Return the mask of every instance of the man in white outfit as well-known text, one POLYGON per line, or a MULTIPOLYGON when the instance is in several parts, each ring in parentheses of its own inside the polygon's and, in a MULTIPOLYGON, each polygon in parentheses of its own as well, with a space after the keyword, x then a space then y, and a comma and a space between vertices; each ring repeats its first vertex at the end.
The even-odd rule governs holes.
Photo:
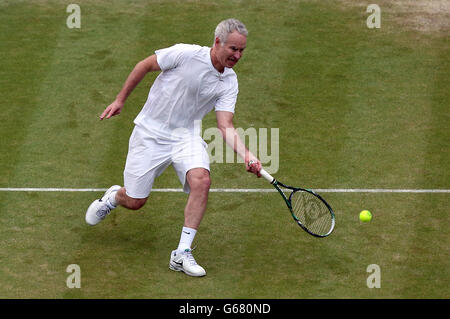
POLYGON ((216 28, 213 48, 195 45, 179 44, 160 50, 138 63, 128 77, 114 102, 105 109, 99 119, 109 118, 120 113, 127 98, 148 72, 162 71, 155 80, 148 95, 148 99, 134 122, 135 127, 130 138, 129 147, 124 173, 124 187, 115 185, 108 189, 102 198, 94 201, 86 211, 86 222, 90 225, 96 225, 106 217, 118 205, 134 210, 140 209, 147 201, 155 179, 171 164, 174 168, 185 192, 189 194, 184 213, 185 217, 178 248, 172 251, 169 264, 170 269, 183 272, 192 276, 204 276, 206 272, 203 267, 197 264, 192 254, 191 245, 205 212, 210 185, 209 158, 206 149, 207 145, 199 135, 198 124, 206 114, 214 108, 216 113, 217 125, 224 139, 244 161, 247 170, 259 176, 261 163, 245 146, 239 137, 233 125, 234 110, 238 92, 238 83, 236 74, 232 69, 242 56, 246 43, 248 33, 245 25, 235 19, 223 20, 216 28), (254 164, 248 165, 251 160, 254 164))

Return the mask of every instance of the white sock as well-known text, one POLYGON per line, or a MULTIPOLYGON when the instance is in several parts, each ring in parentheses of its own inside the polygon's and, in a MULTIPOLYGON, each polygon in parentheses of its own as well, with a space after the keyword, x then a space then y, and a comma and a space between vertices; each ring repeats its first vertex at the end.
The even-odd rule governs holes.
POLYGON ((181 234, 180 240, 177 251, 183 251, 186 249, 191 249, 191 245, 193 241, 196 234, 197 230, 187 227, 183 227, 181 234))
POLYGON ((117 207, 117 203, 115 197, 117 193, 117 191, 113 192, 112 192, 109 196, 107 200, 107 204, 111 204, 109 205, 108 206, 112 209, 117 207))

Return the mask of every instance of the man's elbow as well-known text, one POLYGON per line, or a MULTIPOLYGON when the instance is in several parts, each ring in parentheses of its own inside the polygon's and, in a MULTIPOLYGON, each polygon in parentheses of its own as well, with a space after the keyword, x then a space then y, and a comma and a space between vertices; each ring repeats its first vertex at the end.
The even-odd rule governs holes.
POLYGON ((148 73, 148 72, 159 71, 161 70, 157 62, 156 54, 151 56, 141 61, 136 64, 136 68, 137 68, 148 73))
POLYGON ((234 127, 232 123, 218 123, 217 127, 218 129, 221 133, 223 137, 225 137, 227 136, 227 132, 233 131, 234 129, 234 127))

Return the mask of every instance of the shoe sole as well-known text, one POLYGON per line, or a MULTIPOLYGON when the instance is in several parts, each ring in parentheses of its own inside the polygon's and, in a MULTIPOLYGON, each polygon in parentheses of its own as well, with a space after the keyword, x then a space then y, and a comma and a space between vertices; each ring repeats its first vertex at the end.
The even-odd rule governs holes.
POLYGON ((169 263, 169 269, 173 270, 174 271, 180 272, 183 271, 182 266, 181 267, 179 266, 175 266, 171 263, 169 263))
POLYGON ((99 221, 92 223, 90 220, 89 222, 87 217, 91 208, 99 202, 98 198, 97 200, 93 201, 89 207, 86 212, 85 219, 86 223, 91 226, 94 226, 98 224, 101 220, 97 220, 99 221))
POLYGON ((188 275, 190 276, 197 277, 201 277, 206 275, 206 273, 204 274, 197 274, 191 273, 185 270, 182 266, 177 265, 173 265, 170 261, 169 265, 169 269, 170 269, 177 272, 183 272, 188 275))

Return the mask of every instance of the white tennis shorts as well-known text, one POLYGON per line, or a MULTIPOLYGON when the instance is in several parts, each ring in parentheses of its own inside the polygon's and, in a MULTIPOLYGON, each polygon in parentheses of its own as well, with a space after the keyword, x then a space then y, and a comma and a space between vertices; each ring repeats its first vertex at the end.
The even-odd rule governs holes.
POLYGON ((210 170, 209 163, 209 157, 207 151, 207 145, 200 136, 191 136, 190 138, 173 140, 157 138, 136 125, 129 140, 129 148, 124 171, 124 186, 128 196, 139 199, 148 197, 152 189, 156 177, 160 176, 168 166, 172 164, 183 187, 184 192, 189 193, 190 189, 186 179, 186 175, 189 170, 195 168, 202 168, 210 170))

